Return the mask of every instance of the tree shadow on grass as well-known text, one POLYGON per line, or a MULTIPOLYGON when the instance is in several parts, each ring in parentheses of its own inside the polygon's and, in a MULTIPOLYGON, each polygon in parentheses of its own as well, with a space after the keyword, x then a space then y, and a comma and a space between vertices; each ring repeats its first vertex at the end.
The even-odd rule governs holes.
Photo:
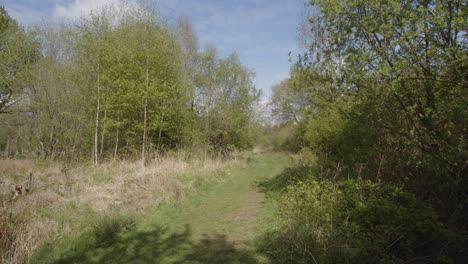
POLYGON ((287 190, 288 186, 293 185, 301 181, 305 180, 312 175, 316 174, 316 172, 313 168, 309 167, 291 167, 284 169, 281 173, 274 177, 257 183, 256 184, 258 190, 266 194, 281 193, 287 190))
POLYGON ((204 238, 197 243, 192 246, 189 254, 185 255, 183 260, 176 263, 247 263, 245 264, 257 263, 254 257, 254 252, 244 249, 240 249, 235 247, 234 243, 227 241, 225 235, 218 235, 212 238, 205 235, 204 238))
POLYGON ((88 243, 64 252, 59 258, 52 262, 57 264, 74 263, 174 263, 180 264, 197 263, 247 263, 256 263, 253 252, 247 250, 236 248, 234 244, 228 241, 224 235, 219 235, 212 237, 205 235, 200 241, 193 241, 189 226, 186 226, 185 231, 178 233, 169 233, 166 228, 157 227, 150 231, 122 231, 117 234, 109 235, 102 237, 96 236, 92 243, 88 243))

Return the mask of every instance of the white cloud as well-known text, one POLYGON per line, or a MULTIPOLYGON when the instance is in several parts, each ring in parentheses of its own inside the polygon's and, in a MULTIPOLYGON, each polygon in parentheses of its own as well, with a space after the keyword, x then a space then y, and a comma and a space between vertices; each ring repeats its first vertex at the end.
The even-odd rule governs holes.
POLYGON ((53 13, 54 17, 63 18, 76 18, 90 14, 94 10, 98 10, 103 8, 103 7, 120 4, 122 2, 119 0, 73 0, 73 2, 60 4, 61 3, 56 3, 53 13))

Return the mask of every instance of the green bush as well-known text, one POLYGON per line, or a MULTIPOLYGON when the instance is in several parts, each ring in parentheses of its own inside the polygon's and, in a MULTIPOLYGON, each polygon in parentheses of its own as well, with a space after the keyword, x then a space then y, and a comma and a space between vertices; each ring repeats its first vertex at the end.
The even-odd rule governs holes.
POLYGON ((440 251, 440 243, 443 239, 444 230, 434 210, 420 205, 412 194, 404 191, 399 187, 383 183, 364 180, 347 180, 335 182, 324 180, 311 179, 305 182, 290 186, 280 209, 281 228, 267 235, 275 238, 264 239, 261 248, 271 256, 278 263, 403 263, 411 260, 411 263, 426 263, 443 262, 440 251))

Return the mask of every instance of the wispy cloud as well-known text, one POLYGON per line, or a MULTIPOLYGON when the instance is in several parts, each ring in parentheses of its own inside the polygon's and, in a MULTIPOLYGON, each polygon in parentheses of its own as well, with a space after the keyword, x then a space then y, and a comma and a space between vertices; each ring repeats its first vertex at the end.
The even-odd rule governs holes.
POLYGON ((50 20, 73 19, 89 14, 91 11, 100 9, 106 6, 117 5, 123 1, 121 0, 43 0, 39 1, 35 0, 6 0, 5 7, 10 15, 24 25, 33 25, 39 23, 44 17, 50 20))
POLYGON ((105 0, 101 1, 89 0, 77 0, 69 4, 56 4, 54 11, 54 16, 58 17, 73 18, 79 17, 89 13, 92 11, 105 5, 112 4, 115 0, 105 0))
MULTIPOLYGON (((99 10, 106 7, 123 5, 125 1, 119 0, 72 0, 74 1, 61 2, 57 2, 54 8, 53 15, 55 18, 59 18, 72 19, 84 16, 89 15, 92 11, 99 10)), ((131 3, 132 1, 126 1, 131 3)))

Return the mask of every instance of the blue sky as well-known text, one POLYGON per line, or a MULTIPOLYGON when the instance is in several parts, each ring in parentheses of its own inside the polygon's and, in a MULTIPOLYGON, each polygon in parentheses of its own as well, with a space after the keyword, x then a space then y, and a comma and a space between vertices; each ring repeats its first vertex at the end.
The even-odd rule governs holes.
MULTIPOLYGON (((198 35, 201 49, 207 45, 215 45, 223 57, 235 51, 245 66, 256 72, 255 82, 258 88, 264 90, 265 99, 271 95, 271 86, 288 77, 290 65, 288 53, 292 52, 293 56, 299 52, 297 37, 297 29, 304 0, 166 0, 157 1, 161 14, 169 20, 182 16, 189 17, 198 35)), ((118 0, 0 0, 0 5, 4 6, 12 17, 24 24, 31 25, 40 21, 43 16, 56 18, 63 17, 76 17, 86 13, 95 8, 120 1, 118 0)))

